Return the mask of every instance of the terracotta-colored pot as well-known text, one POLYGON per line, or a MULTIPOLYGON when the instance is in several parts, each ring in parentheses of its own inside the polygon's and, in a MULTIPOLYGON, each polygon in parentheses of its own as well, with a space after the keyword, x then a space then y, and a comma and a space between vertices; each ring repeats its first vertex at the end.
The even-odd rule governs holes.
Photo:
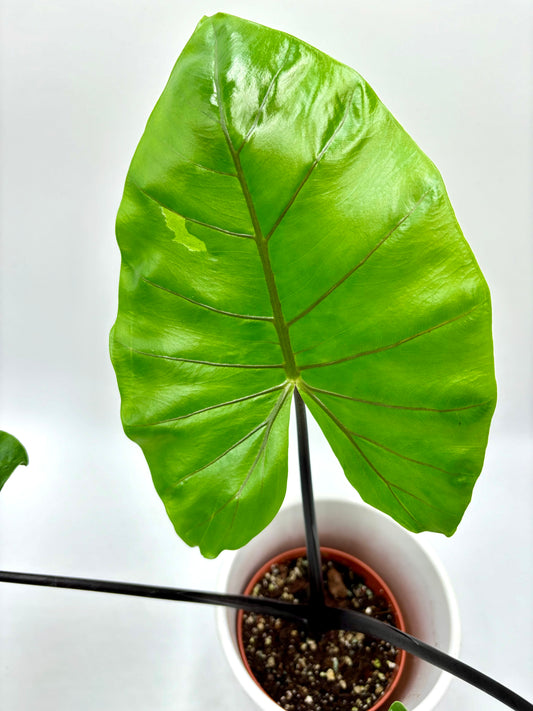
MULTIPOLYGON (((342 551, 326 547, 321 547, 321 555, 324 560, 333 560, 347 566, 361 577, 367 587, 387 600, 394 614, 398 628, 405 632, 405 624, 401 610, 391 590, 379 575, 366 564, 357 558, 342 551)), ((285 562, 306 555, 306 547, 298 547, 281 553, 267 561, 253 576, 246 586, 244 593, 250 595, 256 584, 260 581, 273 565, 285 562)), ((405 664, 406 654, 403 650, 399 650, 396 660, 396 667, 393 675, 382 695, 378 700, 368 711, 379 711, 388 707, 395 689, 399 683, 405 664)), ((247 659, 244 649, 242 629, 243 611, 239 611, 237 615, 237 639, 242 660, 251 677, 262 690, 262 687, 255 677, 247 659)))

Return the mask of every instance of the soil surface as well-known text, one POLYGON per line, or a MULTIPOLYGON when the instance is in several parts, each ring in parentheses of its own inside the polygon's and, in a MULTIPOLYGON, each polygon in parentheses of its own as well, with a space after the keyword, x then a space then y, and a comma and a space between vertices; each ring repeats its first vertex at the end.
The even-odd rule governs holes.
MULTIPOLYGON (((367 711, 382 696, 395 673, 398 655, 398 650, 389 644, 358 632, 344 631, 328 631, 319 639, 310 638, 306 629, 281 619, 255 613, 243 613, 243 639, 246 656, 254 675, 267 694, 286 711, 367 711)), ((395 625, 396 621, 386 598, 368 588, 361 577, 342 564, 328 560, 323 565, 326 604, 357 610, 395 625)), ((292 561, 274 565, 254 588, 252 594, 296 603, 308 601, 308 561, 302 557, 292 561)))

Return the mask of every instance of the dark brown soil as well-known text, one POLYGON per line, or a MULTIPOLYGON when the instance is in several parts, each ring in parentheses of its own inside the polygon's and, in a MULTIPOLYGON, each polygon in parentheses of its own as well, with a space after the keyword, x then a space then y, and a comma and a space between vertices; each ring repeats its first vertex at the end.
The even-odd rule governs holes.
MULTIPOLYGON (((284 620, 255 613, 245 613, 243 617, 243 639, 246 656, 255 677, 270 697, 287 711, 365 711, 373 706, 386 689, 396 670, 398 651, 388 643, 352 631, 328 631, 319 639, 310 638, 306 630, 284 620)), ((392 624, 397 623, 387 600, 367 587, 362 578, 345 566, 337 562, 327 561, 322 565, 327 604, 360 611, 392 624)), ((307 561, 304 557, 285 563, 274 565, 254 588, 253 595, 280 599, 296 603, 308 600, 307 561)))

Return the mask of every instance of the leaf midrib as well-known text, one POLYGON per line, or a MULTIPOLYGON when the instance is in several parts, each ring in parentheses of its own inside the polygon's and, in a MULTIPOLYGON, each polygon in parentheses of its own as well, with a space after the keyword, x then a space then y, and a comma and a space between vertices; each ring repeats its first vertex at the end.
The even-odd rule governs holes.
POLYGON ((295 360, 294 353, 290 339, 289 329, 283 313, 268 250, 268 241, 263 234, 242 166, 239 153, 233 145, 229 132, 223 107, 218 62, 218 40, 215 23, 213 21, 213 28, 215 44, 214 59, 214 78, 217 95, 220 120, 221 127, 234 164, 241 189, 244 196, 254 231, 254 236, 262 266, 273 315, 273 319, 284 361, 284 368, 288 379, 293 382, 298 379, 300 372, 295 360))

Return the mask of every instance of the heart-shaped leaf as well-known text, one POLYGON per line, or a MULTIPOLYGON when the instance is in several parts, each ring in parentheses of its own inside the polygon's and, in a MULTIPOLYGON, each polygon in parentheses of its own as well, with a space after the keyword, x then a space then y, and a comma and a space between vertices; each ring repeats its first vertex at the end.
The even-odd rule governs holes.
POLYGON ((143 447, 157 489, 180 536, 208 556, 243 545, 272 519, 282 503, 286 487, 289 410, 292 392, 296 385, 339 459, 350 482, 367 502, 391 515, 408 529, 453 533, 469 501, 482 464, 495 399, 489 291, 458 226, 439 173, 357 73, 293 37, 225 14, 202 20, 179 59, 149 121, 130 167, 117 222, 117 234, 122 254, 119 310, 110 345, 122 397, 122 417, 126 433, 143 447))

